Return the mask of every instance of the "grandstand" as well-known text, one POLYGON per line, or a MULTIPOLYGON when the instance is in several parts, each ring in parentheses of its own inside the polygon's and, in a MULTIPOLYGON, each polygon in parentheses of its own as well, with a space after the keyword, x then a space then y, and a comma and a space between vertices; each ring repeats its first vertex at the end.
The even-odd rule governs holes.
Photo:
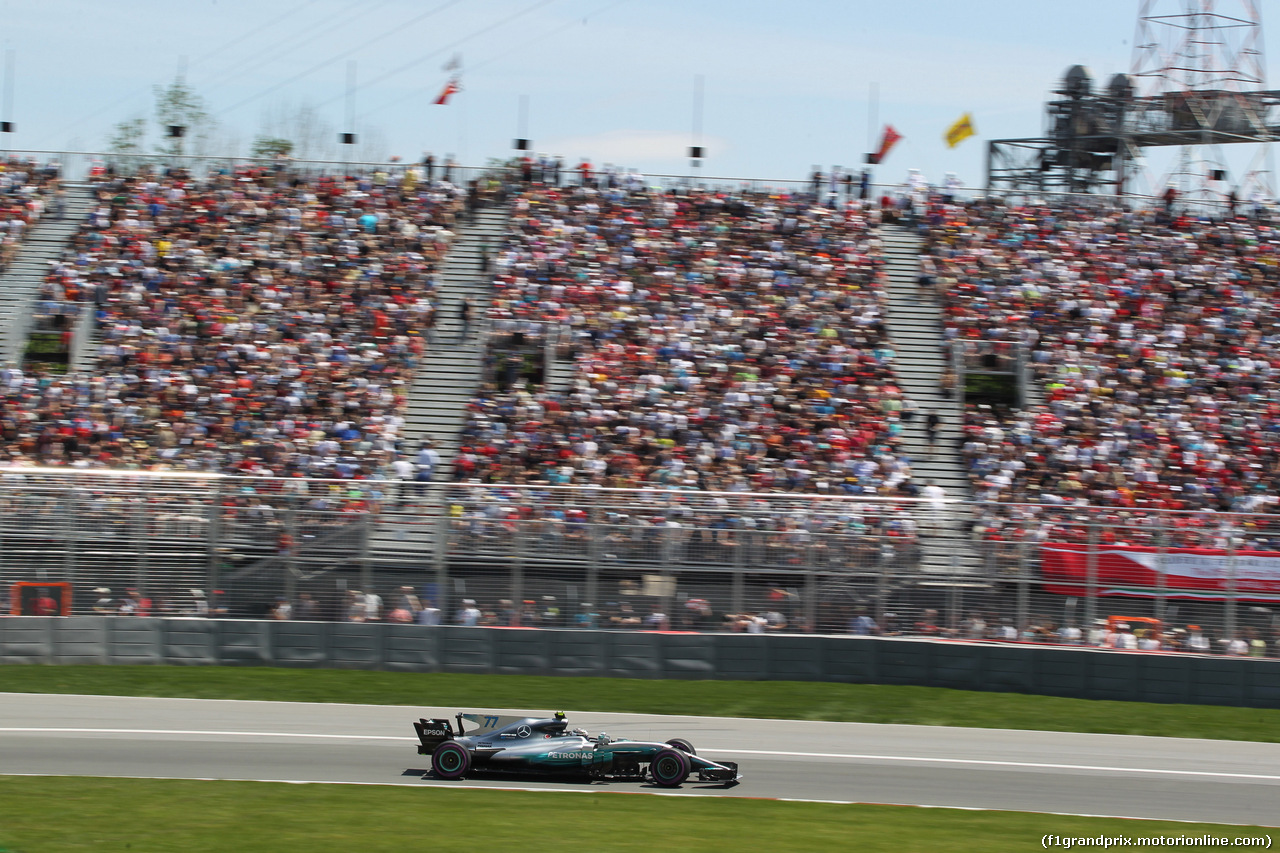
MULTIPOLYGON (((42 281, 11 285, 35 319, 6 328, 25 358, 5 371, 4 464, 18 523, 0 529, 6 580, 73 576, 117 589, 140 577, 172 613, 191 605, 188 589, 224 587, 227 612, 248 615, 306 591, 330 618, 348 618, 351 592, 412 586, 447 619, 462 597, 480 598, 482 620, 563 625, 586 609, 603 625, 677 624, 734 630, 847 630, 863 612, 883 631, 1075 643, 1104 612, 1105 595, 1126 595, 1124 613, 1211 624, 1220 637, 1269 631, 1265 574, 1241 572, 1215 593, 1182 589, 1177 578, 1064 567, 1055 543, 1248 556, 1276 551, 1272 307, 1275 231, 1264 209, 1225 215, 922 193, 905 218, 898 197, 874 203, 812 186, 670 186, 620 170, 540 181, 521 168, 459 171, 465 184, 426 178, 421 168, 191 164, 96 170, 62 198, 61 233, 19 245, 47 259, 42 281), (1019 388, 999 400, 963 391, 974 358, 1019 388), (68 351, 61 367, 29 344, 56 328, 68 351), (128 472, 193 484, 171 494, 128 472), (38 503, 68 520, 42 526, 38 503), (424 441, 439 457, 423 480, 424 441)), ((1153 642, 1176 648, 1185 637, 1168 632, 1153 642)))

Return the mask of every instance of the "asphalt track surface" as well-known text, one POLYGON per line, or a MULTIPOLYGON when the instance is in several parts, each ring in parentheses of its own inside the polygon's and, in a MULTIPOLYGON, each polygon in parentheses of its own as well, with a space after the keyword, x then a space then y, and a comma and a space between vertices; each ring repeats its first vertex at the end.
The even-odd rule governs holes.
MULTIPOLYGON (((647 740, 685 737, 710 759, 738 760, 744 780, 736 786, 687 783, 674 795, 780 798, 832 802, 867 802, 1280 826, 1280 744, 988 729, 569 712, 570 724, 597 733, 647 740)), ((550 790, 663 792, 642 783, 584 783, 498 778, 445 782, 431 777, 429 757, 417 755, 411 720, 468 711, 546 716, 552 709, 439 708, 0 693, 0 774, 213 779, 550 790)))

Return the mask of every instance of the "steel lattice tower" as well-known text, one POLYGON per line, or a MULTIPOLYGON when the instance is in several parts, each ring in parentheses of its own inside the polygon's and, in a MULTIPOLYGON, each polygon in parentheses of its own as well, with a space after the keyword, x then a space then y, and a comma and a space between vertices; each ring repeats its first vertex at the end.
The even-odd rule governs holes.
POLYGON ((1188 111, 1206 132, 1203 142, 1181 145, 1176 166, 1150 188, 1158 193, 1171 184, 1186 196, 1202 200, 1221 199, 1234 187, 1242 197, 1258 191, 1272 198, 1270 182, 1270 137, 1266 121, 1249 95, 1267 89, 1260 4, 1255 0, 1220 2, 1213 0, 1142 0, 1139 10, 1130 75, 1138 97, 1164 104, 1166 109, 1188 111), (1210 140, 1208 130, 1220 126, 1230 112, 1245 113, 1258 141, 1250 142, 1255 150, 1247 172, 1237 181, 1232 181, 1219 143, 1210 140))

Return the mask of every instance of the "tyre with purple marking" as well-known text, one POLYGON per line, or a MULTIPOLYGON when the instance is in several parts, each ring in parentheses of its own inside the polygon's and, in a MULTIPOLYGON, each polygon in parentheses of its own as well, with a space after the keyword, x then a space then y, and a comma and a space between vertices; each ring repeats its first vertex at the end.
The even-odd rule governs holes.
POLYGON ((691 763, 686 753, 678 749, 672 748, 658 750, 653 756, 650 762, 650 774, 657 785, 670 788, 679 787, 688 777, 691 771, 691 763))
POLYGON ((438 778, 449 780, 454 780, 463 778, 471 766, 471 757, 469 752, 466 748, 455 742, 448 741, 439 745, 432 754, 432 769, 438 778))
POLYGON ((690 742, 681 738, 674 738, 666 741, 666 744, 674 748, 682 751, 690 755, 696 755, 696 750, 690 742))

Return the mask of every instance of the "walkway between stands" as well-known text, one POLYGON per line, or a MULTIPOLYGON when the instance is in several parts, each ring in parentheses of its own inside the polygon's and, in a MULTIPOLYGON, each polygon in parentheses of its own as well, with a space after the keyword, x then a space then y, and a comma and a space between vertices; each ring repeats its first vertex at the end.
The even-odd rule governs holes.
MULTIPOLYGON (((963 416, 954 392, 944 396, 940 382, 946 364, 942 348, 942 311, 933 294, 922 289, 919 283, 921 238, 908 228, 886 224, 879 229, 884 249, 888 309, 886 322, 895 353, 894 374, 906 396, 919 407, 914 417, 904 427, 902 446, 910 457, 913 480, 923 487, 929 480, 944 489, 950 499, 968 499, 968 485, 957 443, 963 416), (929 412, 941 418, 932 445, 928 439, 929 412)), ((952 556, 958 556, 960 570, 977 569, 976 555, 957 552, 956 529, 943 538, 924 536, 922 567, 926 572, 945 573, 953 571, 952 556)))
POLYGON ((21 249, 11 266, 0 277, 0 321, 4 333, 0 338, 0 361, 21 363, 25 351, 36 301, 51 262, 60 258, 96 200, 94 190, 87 184, 67 184, 63 215, 57 219, 51 210, 34 225, 24 238, 21 249))
MULTIPOLYGON (((509 211, 504 206, 479 209, 470 225, 460 228, 437 275, 437 317, 426 354, 416 372, 409 397, 403 433, 409 456, 425 441, 431 441, 440 458, 432 477, 436 483, 449 482, 467 407, 483 379, 491 273, 487 266, 505 239, 509 211), (465 328, 460 309, 470 299, 470 315, 465 328)), ((388 514, 373 539, 376 547, 412 550, 420 560, 426 556, 423 549, 430 543, 438 501, 433 498, 425 513, 411 516, 388 514)))

